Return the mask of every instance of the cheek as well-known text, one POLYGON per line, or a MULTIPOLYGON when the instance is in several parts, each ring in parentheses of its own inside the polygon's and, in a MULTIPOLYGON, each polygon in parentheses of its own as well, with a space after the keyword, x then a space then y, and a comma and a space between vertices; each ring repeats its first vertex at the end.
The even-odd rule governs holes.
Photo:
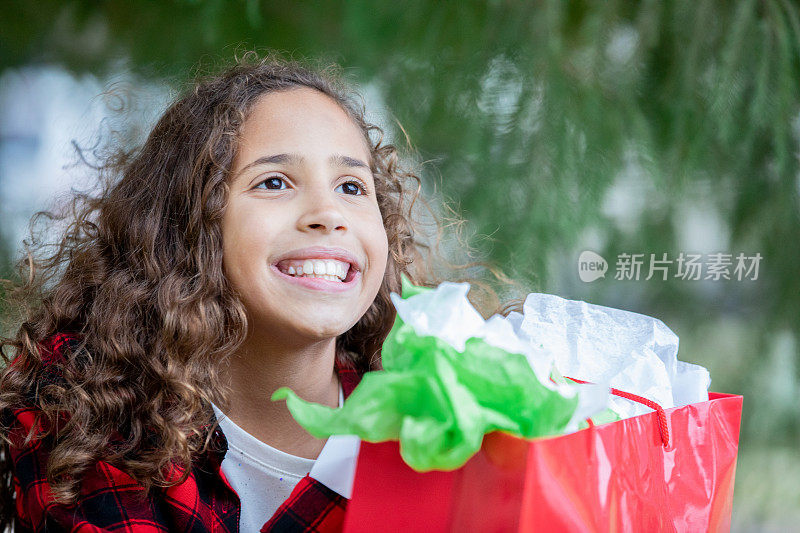
POLYGON ((375 228, 373 240, 373 249, 372 258, 374 262, 373 265, 373 269, 375 272, 375 276, 382 280, 385 272, 388 261, 388 255, 389 251, 387 234, 381 220, 379 218, 379 225, 375 228))
POLYGON ((254 269, 267 260, 271 237, 266 228, 262 217, 248 217, 246 211, 234 214, 226 215, 223 219, 222 227, 223 249, 223 266, 227 275, 233 278, 251 274, 254 269))

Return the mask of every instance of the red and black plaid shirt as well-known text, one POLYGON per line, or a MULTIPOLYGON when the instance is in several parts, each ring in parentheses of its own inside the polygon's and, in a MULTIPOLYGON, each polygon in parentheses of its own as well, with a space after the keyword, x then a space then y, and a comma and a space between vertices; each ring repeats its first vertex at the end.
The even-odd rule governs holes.
MULTIPOLYGON (((141 501, 137 498, 144 492, 144 488, 125 472, 103 461, 87 473, 81 484, 80 498, 75 505, 67 506, 54 502, 46 478, 46 467, 52 447, 52 435, 21 446, 25 436, 32 427, 36 413, 34 407, 1 412, 4 426, 12 428, 9 434, 12 442, 11 455, 14 466, 14 486, 16 493, 16 510, 15 529, 16 533, 49 531, 92 532, 239 532, 240 502, 239 497, 219 467, 227 451, 227 440, 220 428, 215 429, 211 445, 201 460, 194 463, 186 480, 181 484, 152 492, 153 496, 141 501)), ((306 475, 260 531, 332 532, 342 530, 347 499, 306 475)), ((45 360, 45 380, 59 380, 57 365, 46 364, 63 357, 65 348, 74 348, 79 338, 70 334, 57 334, 43 344, 45 360)), ((346 398, 360 381, 360 375, 356 370, 342 366, 337 363, 336 368, 346 398)))

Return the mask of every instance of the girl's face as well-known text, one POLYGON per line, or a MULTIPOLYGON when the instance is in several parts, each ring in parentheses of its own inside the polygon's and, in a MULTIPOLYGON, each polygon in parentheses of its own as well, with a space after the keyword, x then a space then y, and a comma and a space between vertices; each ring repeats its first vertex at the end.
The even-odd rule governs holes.
POLYGON ((302 88, 263 95, 257 101, 243 127, 230 181, 229 201, 222 222, 223 244, 223 267, 228 280, 239 293, 246 308, 251 328, 264 328, 278 344, 329 339, 345 332, 356 323, 374 301, 383 279, 388 259, 388 242, 375 194, 374 179, 369 167, 369 150, 360 130, 349 116, 329 97, 312 89, 302 88), (320 277, 320 267, 325 267, 328 278, 320 277), (313 277, 306 277, 310 266, 315 267, 313 277), (303 277, 297 277, 298 267, 303 269, 303 277))

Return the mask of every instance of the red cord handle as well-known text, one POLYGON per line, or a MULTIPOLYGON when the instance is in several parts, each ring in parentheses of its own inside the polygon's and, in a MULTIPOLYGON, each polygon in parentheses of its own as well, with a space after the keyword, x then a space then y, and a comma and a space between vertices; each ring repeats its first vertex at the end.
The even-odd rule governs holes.
MULTIPOLYGON (((659 421, 659 427, 661 439, 664 447, 667 448, 669 445, 669 430, 666 417, 664 410, 659 404, 641 396, 630 393, 613 388, 609 389, 613 395, 637 402, 655 410, 659 421)), ((580 384, 591 384, 591 382, 585 381, 565 376, 564 377, 580 384)))

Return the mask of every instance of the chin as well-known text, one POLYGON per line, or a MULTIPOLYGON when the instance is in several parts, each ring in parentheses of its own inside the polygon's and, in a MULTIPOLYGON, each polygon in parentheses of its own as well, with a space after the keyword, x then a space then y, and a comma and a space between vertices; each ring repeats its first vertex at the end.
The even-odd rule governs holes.
POLYGON ((314 326, 308 327, 308 325, 303 325, 307 327, 297 325, 293 328, 297 335, 304 338, 319 340, 323 340, 337 337, 350 329, 346 323, 340 322, 333 323, 317 321, 318 322, 311 322, 314 326))

